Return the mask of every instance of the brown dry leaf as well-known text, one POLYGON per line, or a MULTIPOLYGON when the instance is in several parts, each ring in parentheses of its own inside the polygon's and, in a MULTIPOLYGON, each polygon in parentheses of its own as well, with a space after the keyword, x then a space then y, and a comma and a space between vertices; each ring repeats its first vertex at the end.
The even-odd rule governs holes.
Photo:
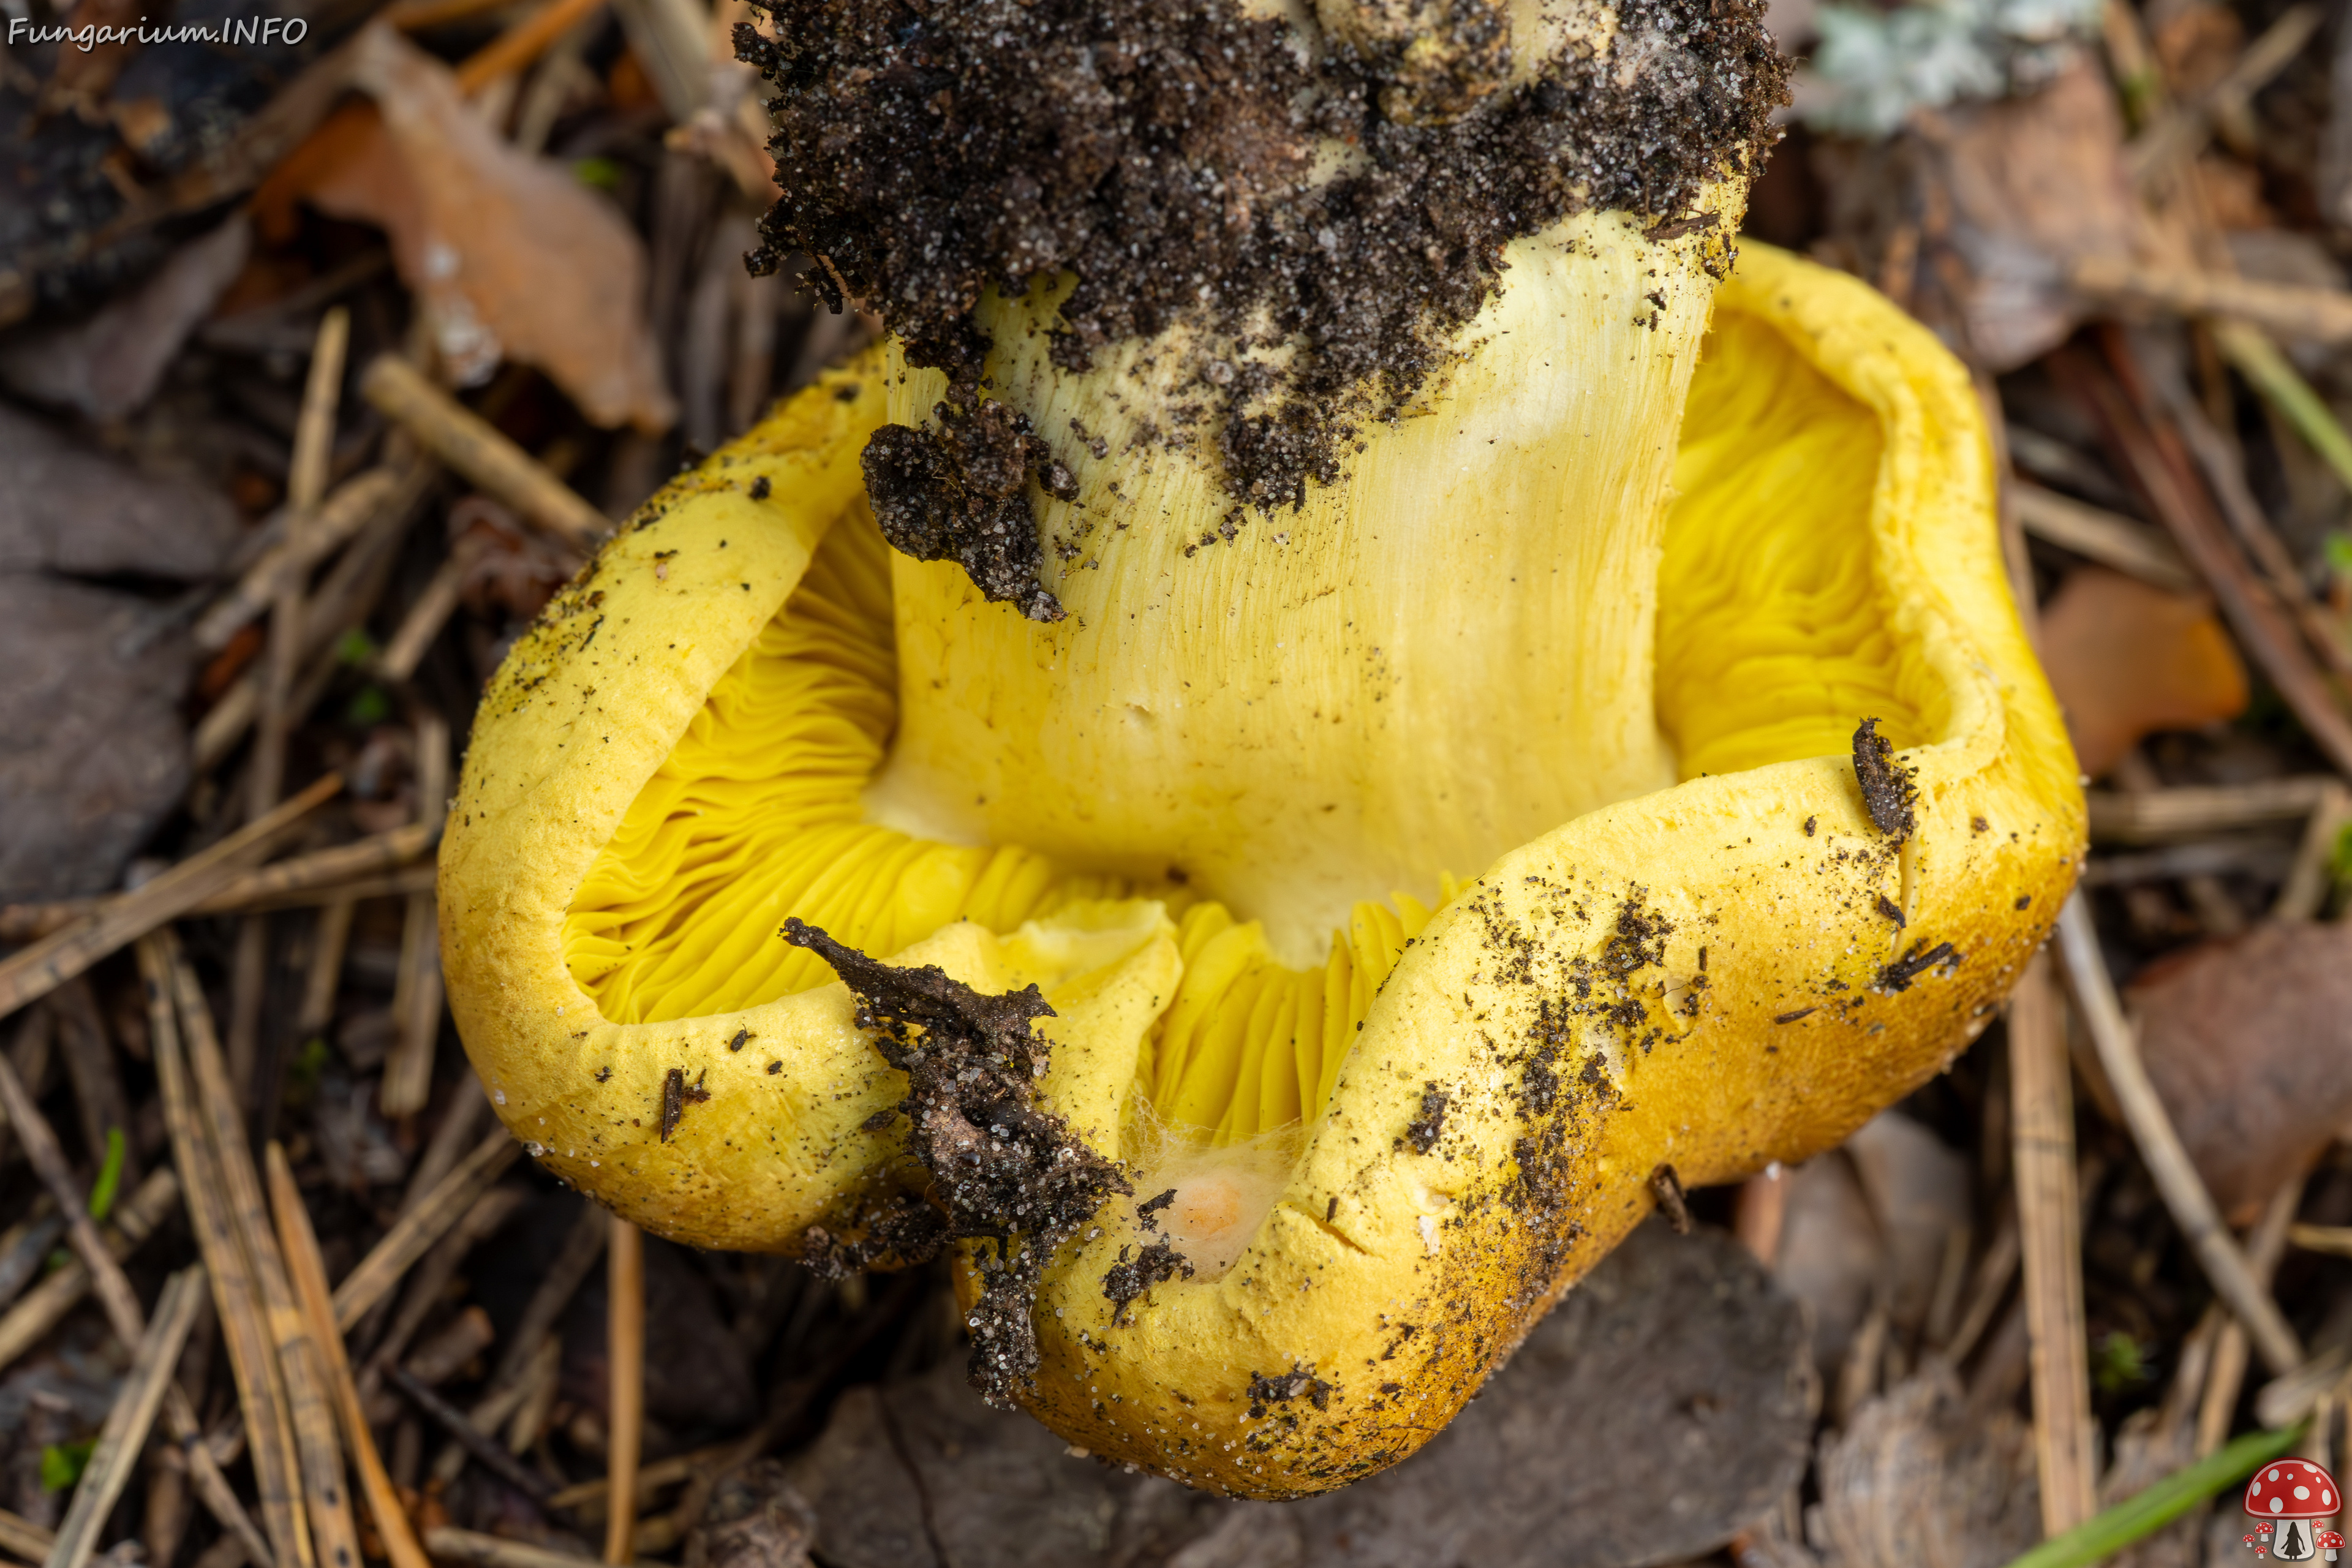
MULTIPOLYGON (((59 47, 45 95, 45 106, 51 110, 70 106, 92 123, 101 119, 100 109, 113 84, 140 46, 134 38, 111 40, 85 48, 59 47)), ((75 34, 89 26, 103 31, 145 21, 137 0, 78 0, 63 19, 65 27, 75 34)))
POLYGON ((2175 8, 2155 27, 2151 39, 2163 68, 2165 79, 2174 94, 2184 99, 2197 98, 2221 79, 2236 62, 2244 44, 2244 25, 2233 10, 2220 5, 2199 3, 2175 8))
MULTIPOLYGON (((2127 1415, 2116 1434, 2113 1460, 2098 1483, 2098 1500, 2102 1508, 2114 1507, 2196 1459, 2194 1421, 2166 1421, 2163 1410, 2151 1405, 2127 1415)), ((2135 1543, 2110 1560, 2109 1568, 2199 1568, 2201 1520, 2192 1512, 2135 1543)))
POLYGON ((446 527, 453 554, 466 563, 461 590, 462 602, 477 615, 527 624, 579 567, 579 557, 566 546, 522 524, 509 508, 478 494, 462 497, 451 508, 446 527))
POLYGON ((2122 163, 2123 123, 2104 72, 2086 56, 2032 95, 1914 114, 1909 129, 1880 144, 1826 143, 1814 154, 1829 200, 1830 258, 1853 267, 1910 310, 1972 362, 1999 372, 2016 368, 2065 340, 2085 313, 2065 281, 2066 266, 2087 256, 2132 254, 2142 246, 2145 227, 2122 163))
POLYGON ((0 683, 0 902, 32 901, 103 892, 115 883, 124 864, 178 804, 189 782, 186 734, 178 702, 189 671, 184 637, 166 637, 138 647, 143 603, 130 595, 35 574, 0 573, 0 661, 9 672, 0 683))
POLYGON ((1979 1426, 1969 1423, 1958 1378, 1942 1363, 1934 1363, 1885 1395, 1864 1403, 1844 1431, 1823 1436, 1818 1468, 1822 1501, 1809 1511, 1809 1534, 1828 1568, 2000 1568, 2041 1538, 2035 1462, 2030 1429, 2012 1412, 2000 1410, 1979 1426))
POLYGON ((1915 1337, 1927 1318, 1952 1235, 1967 1230, 1970 1217, 1970 1163, 1919 1122, 1895 1111, 1882 1112, 1850 1137, 1844 1148, 1859 1176, 1885 1239, 1889 1311, 1894 1323, 1907 1340, 1915 1337))
POLYGON ((182 247, 152 278, 80 322, 19 334, 0 351, 0 382, 22 395, 104 422, 121 419, 147 404, 188 336, 244 269, 250 247, 250 226, 241 215, 182 247))
POLYGON ((1778 1253, 1772 1263, 1776 1283, 1809 1308, 1814 1363, 1833 1379, 1846 1359, 1848 1348, 1878 1291, 1885 1270, 1885 1248, 1872 1208, 1851 1162, 1834 1150, 1786 1173, 1788 1190, 1778 1253))
POLYGON ((1772 1266, 1776 1283, 1810 1308, 1815 1363, 1832 1381, 1844 1363, 1851 1341, 1874 1300, 1885 1304, 1893 1325, 1906 1341, 1915 1340, 1925 1323, 1950 1236, 1969 1225, 1969 1163, 1914 1120, 1888 1110, 1866 1124, 1842 1148, 1791 1171, 1780 1242, 1772 1266))
POLYGON ((1031 1419, 989 1410, 967 1384, 959 1356, 916 1381, 853 1389, 837 1403, 824 1436, 790 1462, 790 1479, 815 1510, 818 1554, 835 1568, 1416 1568, 1457 1562, 1485 1568, 1615 1568, 1704 1557, 1775 1504, 1799 1479, 1814 1407, 1800 1311, 1729 1236, 1705 1229, 1679 1237, 1656 1222, 1641 1226, 1565 1298, 1450 1427, 1394 1468, 1321 1497, 1281 1504, 1220 1500, 1156 1479, 1129 1476, 1074 1452, 1031 1419))
POLYGON ((56 426, 0 404, 0 574, 112 577, 132 574, 189 583, 213 577, 223 570, 241 537, 236 509, 226 496, 178 471, 146 472, 109 453, 83 445, 56 426))
POLYGON ((2128 992, 2148 1073, 2201 1175, 2226 1215, 2249 1217, 2288 1175, 2305 1167, 2352 1118, 2352 926, 2299 923, 2263 925, 2242 936, 2200 946, 2151 965, 2128 992))
POLYGON ((688 1533, 683 1556, 685 1568, 807 1568, 817 1523, 812 1508, 790 1484, 782 1462, 762 1458, 722 1477, 716 1485, 699 1523, 688 1533))
POLYGON ((2263 177, 2261 171, 2235 157, 2216 153, 2199 157, 2191 166, 2203 203, 2218 227, 2229 232, 2269 231, 2278 224, 2278 216, 2263 197, 2263 177))
POLYGON ((74 442, 48 425, 0 406, 0 665, 8 674, 0 683, 0 903, 100 892, 115 883, 125 862, 179 804, 187 784, 187 742, 179 702, 192 663, 184 632, 158 623, 154 605, 141 596, 71 578, 128 574, 195 582, 216 574, 233 551, 240 530, 227 499, 186 478, 149 474, 74 442))
POLYGON ((525 153, 500 140, 468 107, 451 71, 380 23, 364 32, 353 49, 353 80, 373 98, 383 116, 301 194, 331 216, 370 222, 388 231, 397 269, 430 314, 441 356, 463 383, 479 381, 504 357, 541 368, 595 424, 630 424, 649 434, 668 428, 677 412, 643 309, 646 264, 641 242, 618 213, 561 164, 525 153))
POLYGON ((2061 704, 2084 773, 2100 776, 2146 735, 2161 730, 2191 728, 2235 717, 2249 700, 2246 675, 2234 648, 2204 597, 2174 594, 2100 567, 2083 567, 2070 574, 2042 615, 2042 664, 2061 704))

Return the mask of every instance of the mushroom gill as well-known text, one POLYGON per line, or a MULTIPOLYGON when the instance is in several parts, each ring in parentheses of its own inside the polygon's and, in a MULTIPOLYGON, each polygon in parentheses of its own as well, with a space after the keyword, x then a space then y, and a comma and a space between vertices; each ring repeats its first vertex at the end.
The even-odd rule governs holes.
MULTIPOLYGON (((1148 1047, 1149 1105, 1164 1122, 1226 1144, 1300 1122, 1322 1106, 1372 994, 1456 885, 1452 878, 1595 807, 1664 786, 1676 775, 1652 693, 1656 582, 1676 420, 1727 244, 1717 233, 1653 245, 1621 216, 1593 215, 1514 246, 1509 286, 1473 329, 1489 345, 1392 426, 1367 437, 1352 477, 1235 537, 1129 520, 1219 516, 1215 473, 1183 455, 1134 444, 1118 414, 1126 363, 1072 378, 1010 351, 991 363, 991 380, 1037 425, 1087 419, 1115 456, 1078 458, 1078 498, 1046 509, 1043 529, 1087 541, 1047 568, 1066 617, 1036 623, 985 600, 956 565, 890 553, 861 505, 831 526, 793 595, 741 655, 635 803, 567 911, 565 962, 607 1019, 645 1022, 738 1009, 831 981, 823 962, 772 934, 793 915, 867 952, 892 954, 958 920, 1004 933, 1079 900, 1150 897, 1173 919, 1185 977, 1148 1047), (1665 304, 1624 310, 1645 283, 1665 304)), ((938 399, 943 378, 889 359, 859 374, 881 380, 893 416, 938 399)), ((1012 310, 993 335, 1011 345, 1039 342, 1012 310)))

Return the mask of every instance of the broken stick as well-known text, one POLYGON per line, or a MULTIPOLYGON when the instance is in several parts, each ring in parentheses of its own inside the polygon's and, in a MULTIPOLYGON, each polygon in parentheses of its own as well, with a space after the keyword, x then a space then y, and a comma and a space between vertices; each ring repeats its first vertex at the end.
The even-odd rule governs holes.
POLYGON ((406 429, 446 465, 510 507, 529 521, 583 552, 591 551, 612 531, 612 522, 520 447, 438 387, 405 360, 387 353, 372 362, 362 381, 362 394, 390 419, 406 429))
POLYGON ((2043 1534, 2056 1537, 2095 1513, 2095 1428, 2091 1413, 2071 1082, 2063 1019, 2047 954, 2034 954, 2011 997, 2008 1020, 2014 1176, 2022 1265, 2043 1534))
POLYGON ((128 1481, 174 1374, 204 1293, 204 1271, 201 1265, 173 1274, 164 1286, 154 1318, 137 1344, 135 1356, 78 1484, 68 1514, 59 1526, 44 1568, 86 1568, 108 1518, 128 1481))
POLYGON ((382 1460, 357 1393, 341 1330, 337 1328, 317 1240, 281 1145, 273 1141, 267 1149, 268 1171, 280 1247, 307 1325, 322 1355, 345 1443, 354 1460, 368 1505, 394 1568, 428 1568, 427 1561, 382 1460))
POLYGON ((2079 891, 2070 896, 2059 916, 2058 931, 2067 983, 2138 1151, 2183 1236, 2215 1289, 2247 1333, 2256 1352, 2275 1375, 2301 1365, 2304 1348, 2225 1226, 2153 1086, 2098 947, 2087 904, 2079 891))
POLYGON ((0 962, 0 1016, 4 1016, 47 994, 117 951, 186 912, 229 884, 286 829, 341 789, 341 775, 331 773, 256 821, 152 879, 136 889, 115 898, 73 924, 0 962))

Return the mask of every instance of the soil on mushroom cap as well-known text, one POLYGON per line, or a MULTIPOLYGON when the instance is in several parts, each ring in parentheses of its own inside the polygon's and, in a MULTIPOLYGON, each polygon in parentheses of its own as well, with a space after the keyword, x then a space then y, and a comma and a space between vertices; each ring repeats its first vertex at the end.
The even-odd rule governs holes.
POLYGON ((1916 828, 1914 804, 1917 792, 1908 771, 1898 764, 1891 741, 1877 732, 1878 718, 1867 718, 1860 723, 1853 738, 1853 758, 1858 787, 1874 826, 1900 845, 1916 828))
MULTIPOLYGON (((1727 171, 1759 172, 1788 76, 1754 0, 1624 0, 1606 54, 1579 43, 1522 83, 1480 96, 1441 122, 1402 123, 1382 109, 1397 65, 1339 48, 1303 60, 1283 22, 1246 17, 1232 0, 994 0, 920 9, 902 0, 829 0, 777 16, 775 42, 739 26, 737 49, 781 90, 772 104, 781 199, 766 217, 754 268, 772 269, 796 250, 817 259, 803 280, 837 310, 852 299, 877 311, 917 364, 944 370, 968 404, 977 399, 987 342, 972 313, 987 287, 1019 295, 1038 277, 1076 276, 1054 322, 1055 363, 1076 370, 1106 345, 1157 334, 1183 319, 1200 327, 1157 437, 1208 448, 1237 501, 1264 508, 1302 504, 1308 481, 1332 483, 1363 423, 1392 416, 1453 354, 1452 340, 1498 289, 1504 245, 1585 208, 1624 208, 1659 217, 1660 232, 1688 233, 1702 184, 1727 171), (1347 173, 1318 179, 1318 141, 1362 154, 1347 173), (1297 352, 1279 368, 1250 356, 1286 342, 1297 352)), ((1035 616, 1052 602, 1032 581, 979 585, 1035 616)), ((992 528, 1031 517, 1023 492, 987 510, 992 528)), ((927 558, 987 551, 976 534, 927 558)))
MULTIPOLYGON (((794 918, 783 928, 784 940, 823 956, 859 1000, 858 1020, 889 1065, 908 1074, 908 1152, 933 1175, 933 1194, 947 1210, 944 1227, 927 1230, 903 1202, 892 1212, 890 1231, 874 1241, 901 1253, 929 1237, 993 1239, 996 1248, 975 1258, 983 1293, 966 1323, 972 1334, 971 1383, 992 1405, 1012 1408, 1017 1388, 1032 1383, 1040 1358, 1032 1315, 1038 1281, 1054 1253, 1113 1195, 1133 1191, 1119 1165, 1087 1146, 1061 1118, 1035 1107, 1035 1082, 1044 1073, 1049 1047, 1031 1028, 1034 1019, 1053 1014, 1034 985, 1000 995, 980 994, 935 966, 902 968, 885 965, 794 918)), ((840 1244, 818 1232, 810 1237, 813 1256, 838 1263, 840 1244)))

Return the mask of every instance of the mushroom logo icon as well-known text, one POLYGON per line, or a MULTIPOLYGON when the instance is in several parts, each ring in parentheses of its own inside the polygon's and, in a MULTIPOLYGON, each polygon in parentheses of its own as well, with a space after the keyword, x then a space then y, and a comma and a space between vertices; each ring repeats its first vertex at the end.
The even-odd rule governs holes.
MULTIPOLYGON (((2268 1551, 2282 1562, 2307 1562, 2317 1556, 2325 1544, 2331 1559, 2340 1548, 2340 1536, 2320 1526, 2336 1514, 2342 1502, 2335 1480, 2324 1468, 2303 1459, 2284 1459, 2264 1467, 2249 1481, 2243 1502, 2244 1510, 2276 1531, 2268 1551)), ((2264 1554, 2263 1542, 2254 1543, 2258 1557, 2264 1554)))
POLYGON ((2335 1530, 2319 1531, 2317 1537, 2317 1545, 2329 1562, 2336 1562, 2345 1544, 2344 1537, 2335 1530))

